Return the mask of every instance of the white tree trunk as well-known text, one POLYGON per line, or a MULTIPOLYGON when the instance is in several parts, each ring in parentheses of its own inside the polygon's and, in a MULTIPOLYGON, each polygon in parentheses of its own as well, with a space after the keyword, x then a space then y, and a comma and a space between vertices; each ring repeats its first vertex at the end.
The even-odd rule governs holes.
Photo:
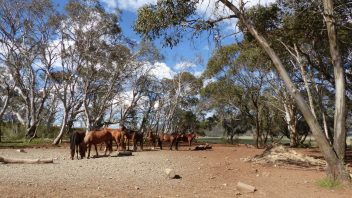
POLYGON ((342 64, 342 60, 338 43, 337 39, 337 35, 334 23, 335 23, 334 17, 333 6, 333 0, 323 0, 324 6, 324 18, 326 23, 329 40, 330 48, 330 52, 332 60, 332 63, 334 67, 335 89, 336 90, 335 97, 335 102, 334 137, 334 142, 333 144, 335 151, 340 159, 344 159, 345 154, 346 138, 346 110, 345 87, 345 83, 344 70, 342 64))

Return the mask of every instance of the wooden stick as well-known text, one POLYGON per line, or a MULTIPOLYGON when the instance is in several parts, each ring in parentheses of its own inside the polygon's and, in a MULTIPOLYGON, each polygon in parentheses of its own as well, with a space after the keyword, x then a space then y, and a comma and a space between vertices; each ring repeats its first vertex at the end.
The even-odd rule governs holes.
POLYGON ((11 163, 28 164, 40 164, 49 163, 53 163, 53 159, 23 159, 9 158, 5 158, 0 156, 0 162, 7 163, 11 163))

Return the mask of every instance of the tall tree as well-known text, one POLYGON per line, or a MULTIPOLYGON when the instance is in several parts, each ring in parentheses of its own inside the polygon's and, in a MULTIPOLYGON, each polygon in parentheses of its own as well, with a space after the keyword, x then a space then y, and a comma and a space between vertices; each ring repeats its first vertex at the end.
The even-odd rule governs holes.
POLYGON ((27 137, 35 136, 36 129, 41 119, 42 114, 49 92, 51 86, 47 74, 43 71, 43 67, 52 67, 54 62, 55 57, 45 54, 50 47, 51 42, 55 36, 56 23, 53 19, 55 15, 54 8, 49 0, 41 0, 31 1, 18 0, 14 1, 1 1, 0 4, 1 25, 0 26, 1 46, 3 53, 1 58, 9 72, 16 85, 15 89, 19 99, 20 104, 15 105, 14 109, 19 121, 26 126, 26 133, 27 137))
MULTIPOLYGON (((232 1, 224 0, 219 0, 224 7, 233 13, 225 16, 225 12, 216 19, 202 19, 196 16, 196 6, 199 0, 186 1, 176 0, 174 1, 158 1, 155 6, 148 5, 141 8, 138 13, 138 18, 136 22, 135 28, 138 32, 151 39, 163 37, 167 44, 171 46, 177 43, 182 36, 181 32, 186 30, 187 28, 191 28, 197 31, 203 30, 207 30, 213 27, 215 23, 231 18, 238 18, 242 26, 241 29, 249 33, 258 43, 258 44, 270 58, 276 70, 281 78, 284 82, 290 94, 295 100, 299 109, 302 113, 310 128, 328 165, 327 173, 331 178, 343 181, 350 181, 350 178, 344 166, 343 156, 337 155, 335 148, 331 148, 317 120, 311 111, 309 106, 291 79, 287 71, 278 55, 274 50, 265 37, 267 29, 263 31, 259 31, 252 22, 246 15, 245 4, 241 0, 239 6, 235 6, 232 1)), ((335 123, 344 123, 345 117, 338 116, 339 121, 335 123)), ((336 144, 340 145, 345 143, 340 139, 336 144)), ((341 89, 341 85, 336 84, 336 89, 341 89)), ((341 108, 341 101, 335 101, 341 108)), ((339 94, 340 97, 344 97, 339 94)), ((339 133, 342 131, 336 131, 339 133)))

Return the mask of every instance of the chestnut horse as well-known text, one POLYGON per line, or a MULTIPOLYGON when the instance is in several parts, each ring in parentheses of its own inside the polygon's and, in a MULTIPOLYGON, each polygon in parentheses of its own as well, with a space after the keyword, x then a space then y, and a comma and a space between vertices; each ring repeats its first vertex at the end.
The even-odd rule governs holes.
MULTIPOLYGON (((112 137, 112 140, 114 140, 116 144, 117 148, 117 151, 121 150, 122 146, 123 138, 123 134, 124 134, 122 130, 123 129, 116 129, 106 128, 104 129, 111 133, 112 137)), ((111 147, 110 149, 112 150, 112 141, 110 145, 111 147)))
POLYGON ((192 140, 193 142, 194 138, 198 137, 197 136, 197 134, 195 133, 190 133, 188 134, 183 134, 180 136, 180 140, 186 142, 188 142, 189 150, 191 149, 192 140))
POLYGON ((74 158, 75 153, 76 151, 76 157, 78 160, 78 154, 79 152, 82 160, 85 156, 86 146, 84 142, 85 132, 74 131, 71 136, 70 138, 70 142, 71 160, 75 159, 74 158))
POLYGON ((84 142, 87 146, 88 144, 88 155, 87 157, 89 160, 90 156, 90 152, 92 143, 95 147, 96 152, 96 156, 98 157, 97 144, 102 143, 104 142, 106 146, 105 153, 104 155, 106 155, 107 149, 109 149, 109 155, 111 152, 112 135, 108 130, 104 129, 103 130, 95 131, 91 131, 87 132, 84 139, 84 142))
POLYGON ((175 143, 175 149, 178 150, 178 146, 179 140, 181 135, 178 133, 166 134, 168 133, 160 133, 159 135, 158 142, 160 149, 161 151, 162 149, 162 142, 170 142, 170 150, 172 150, 172 147, 175 143))

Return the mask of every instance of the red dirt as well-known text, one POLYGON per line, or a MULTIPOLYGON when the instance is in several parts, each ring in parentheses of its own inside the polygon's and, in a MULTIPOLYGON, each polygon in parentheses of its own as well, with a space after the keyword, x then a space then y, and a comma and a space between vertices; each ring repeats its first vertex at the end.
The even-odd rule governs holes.
MULTIPOLYGON (((342 187, 338 189, 330 190, 318 186, 316 182, 326 176, 323 171, 278 167, 255 164, 241 161, 240 158, 249 157, 259 154, 264 151, 244 146, 228 147, 215 145, 212 150, 200 151, 188 151, 188 147, 181 147, 181 151, 175 151, 163 150, 136 152, 130 157, 105 157, 93 159, 69 160, 69 148, 35 148, 25 149, 27 153, 20 153, 13 149, 0 149, 0 156, 18 158, 54 158, 55 163, 35 165, 25 164, 0 164, 0 197, 135 197, 272 197, 352 197, 352 187, 342 187), (235 187, 239 181, 256 187, 257 191, 249 194, 244 193, 239 194, 235 187), (180 175, 182 179, 167 179, 164 172, 167 167, 175 170, 176 174, 180 175)), ((320 155, 316 150, 304 149, 298 149, 298 152, 320 155)))

